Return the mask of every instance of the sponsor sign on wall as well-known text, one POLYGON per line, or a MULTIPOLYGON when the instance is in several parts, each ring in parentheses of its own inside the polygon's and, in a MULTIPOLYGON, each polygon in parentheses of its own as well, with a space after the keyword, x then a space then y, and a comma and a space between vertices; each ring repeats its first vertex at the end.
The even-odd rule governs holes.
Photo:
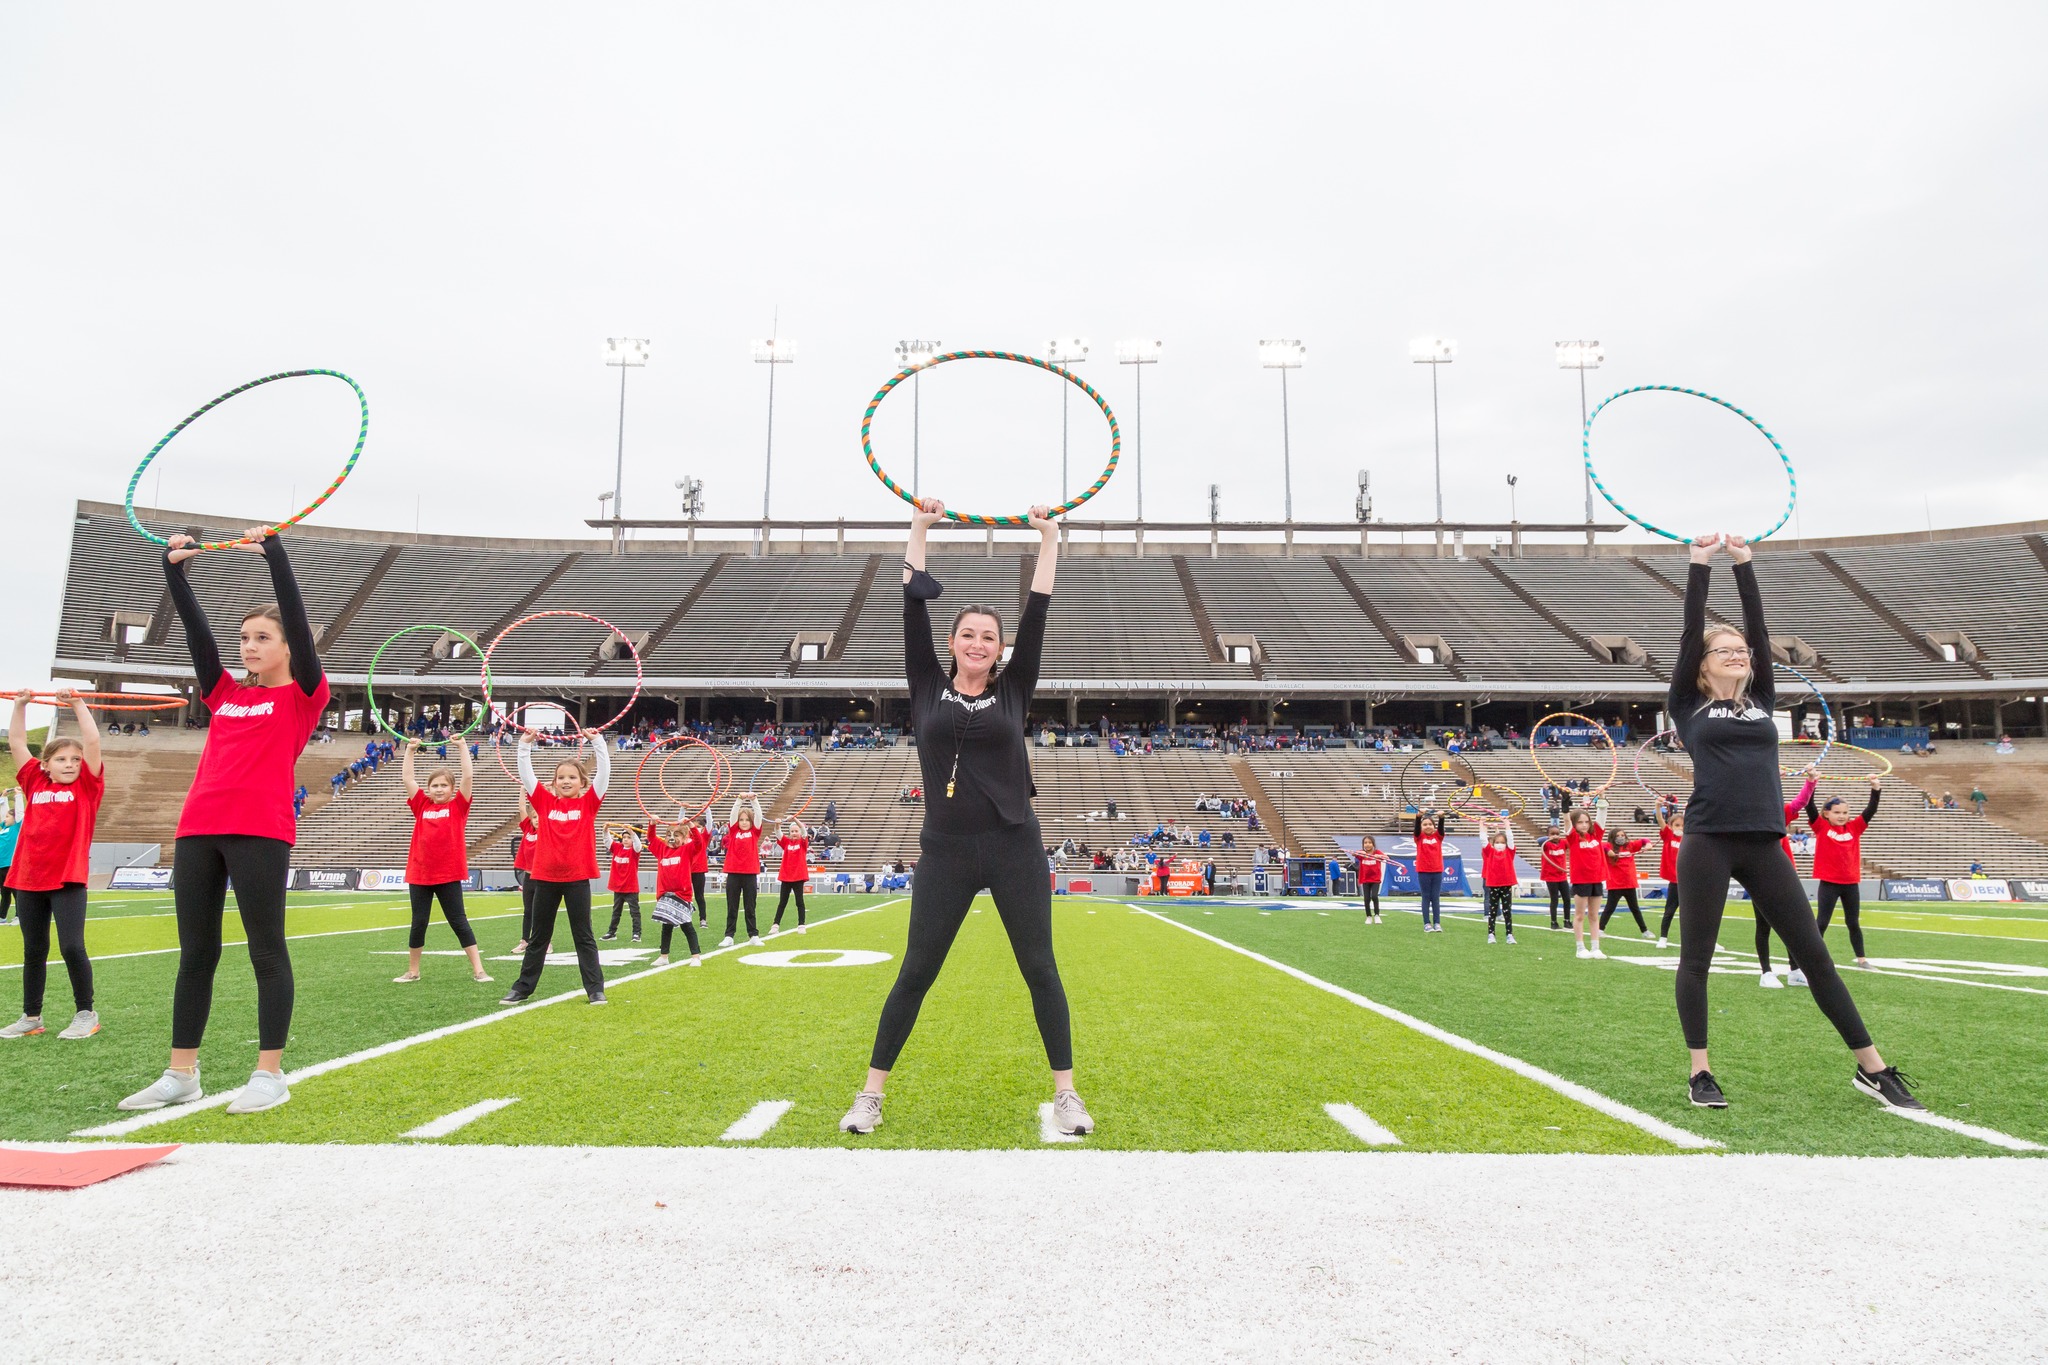
POLYGON ((2013 899, 2005 879, 1986 878, 1948 879, 1949 898, 1956 901, 1983 902, 2005 902, 2013 899))
POLYGON ((1915 879, 1884 879, 1881 883, 1881 895, 1884 900, 1907 901, 1944 901, 1948 899, 1947 886, 1940 878, 1919 878, 1915 879))
POLYGON ((2009 886, 2015 898, 2030 901, 2048 901, 2048 879, 2034 878, 2017 878, 2009 880, 2009 886))
POLYGON ((354 889, 356 884, 356 870, 351 868, 293 868, 291 874, 289 884, 291 890, 312 891, 345 891, 354 889))
POLYGON ((401 869, 361 869, 357 889, 364 891, 394 891, 407 889, 405 870, 401 869))
POLYGON ((171 884, 171 868, 147 868, 125 867, 116 869, 112 872, 109 884, 110 889, 135 889, 158 890, 168 889, 171 884))

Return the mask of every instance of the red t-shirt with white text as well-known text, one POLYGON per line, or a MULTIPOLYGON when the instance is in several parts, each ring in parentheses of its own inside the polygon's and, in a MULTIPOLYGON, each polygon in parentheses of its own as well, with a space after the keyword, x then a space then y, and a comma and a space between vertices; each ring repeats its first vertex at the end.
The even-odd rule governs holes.
POLYGON ((724 870, 727 874, 758 874, 761 869, 760 858, 760 830, 756 827, 743 829, 736 823, 728 826, 725 843, 724 870))
POLYGON ((598 874, 594 837, 595 816, 603 801, 593 788, 587 788, 580 797, 562 798, 545 785, 538 785, 528 797, 537 812, 539 834, 529 872, 535 880, 554 882, 569 882, 594 879, 598 874))
POLYGON ((781 857, 778 880, 786 882, 804 881, 809 877, 808 858, 809 840, 802 838, 783 837, 776 840, 781 850, 781 857))
POLYGON ((1482 884, 1488 887, 1513 887, 1519 882, 1515 865, 1515 850, 1509 846, 1496 846, 1489 842, 1482 851, 1482 884))
POLYGON ((1570 881, 1568 861, 1569 844, 1563 837, 1545 839, 1540 847, 1541 854, 1540 875, 1545 882, 1566 882, 1570 881))
POLYGON ((538 831, 534 820, 523 818, 518 823, 519 836, 514 855, 513 864, 514 869, 530 871, 534 848, 538 839, 538 831))
POLYGON ((1857 885, 1861 879, 1860 836, 1867 825, 1860 815, 1837 827, 1823 815, 1811 822, 1815 838, 1813 862, 1814 875, 1817 880, 1840 885, 1857 885))
POLYGON ((639 853, 629 844, 615 839, 609 846, 609 864, 608 891, 619 894, 637 893, 639 889, 639 853))
POLYGON ((324 676, 310 697, 295 682, 273 688, 245 685, 224 674, 204 700, 213 715, 199 763, 176 830, 176 836, 245 835, 295 843, 297 823, 293 814, 295 764, 326 709, 331 692, 324 676))
POLYGON ((1677 863, 1683 835, 1668 828, 1662 828, 1660 832, 1661 846, 1659 874, 1665 881, 1675 881, 1677 874, 1677 863))
POLYGON ((1576 829, 1567 836, 1570 849, 1569 860, 1570 880, 1574 885, 1603 883, 1607 874, 1604 830, 1595 822, 1588 833, 1581 834, 1576 829))
POLYGON ((1440 832, 1433 833, 1425 831, 1417 834, 1414 839, 1416 851, 1414 868, 1417 873, 1442 873, 1444 869, 1442 836, 1440 832))
POLYGON ((1647 841, 1639 839, 1626 843, 1618 848, 1611 845, 1606 850, 1606 882, 1610 889, 1636 889, 1639 884, 1639 876, 1635 861, 1635 853, 1646 846, 1647 841))
POLYGON ((1357 866, 1357 877, 1361 886, 1377 886, 1383 883, 1386 855, 1378 850, 1354 852, 1352 856, 1357 866))
POLYGON ((693 889, 690 876, 688 840, 676 845, 667 844, 658 834, 650 832, 647 843, 656 863, 656 895, 673 895, 687 903, 693 900, 693 889))
POLYGON ((710 839, 707 831, 692 827, 686 833, 682 847, 686 850, 689 861, 688 871, 693 874, 708 873, 710 839))
POLYGON ((468 875, 466 856, 466 829, 472 799, 459 791, 446 803, 436 803, 423 789, 413 793, 406 802, 416 817, 406 867, 407 884, 428 886, 463 881, 468 875))
POLYGON ((4 882, 11 889, 40 892, 60 890, 65 884, 86 884, 96 816, 105 792, 104 777, 82 763, 77 779, 65 785, 52 780, 37 759, 25 759, 16 776, 27 806, 20 828, 13 862, 4 882))

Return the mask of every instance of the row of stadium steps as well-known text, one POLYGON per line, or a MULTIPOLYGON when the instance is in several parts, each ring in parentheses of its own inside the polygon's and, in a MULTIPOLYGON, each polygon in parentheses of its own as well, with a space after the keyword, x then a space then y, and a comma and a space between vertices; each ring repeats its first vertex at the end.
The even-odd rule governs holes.
MULTIPOLYGON (((1095 850, 1113 853, 1171 820, 1176 826, 1211 833, 1209 846, 1170 844, 1153 851, 1214 862, 1221 878, 1249 873, 1252 846, 1267 836, 1248 833, 1246 821, 1193 809, 1197 794, 1241 798, 1245 796, 1227 760, 1220 752, 1180 749, 1119 757, 1106 747, 1033 747, 1029 758, 1038 795, 1034 803, 1046 844, 1053 847, 1070 838, 1095 850), (1225 849, 1221 835, 1232 832, 1237 847, 1225 849), (1119 818, 1107 819, 1108 802, 1115 800, 1119 818)), ((1068 871, 1083 871, 1081 862, 1069 859, 1068 871)))
MULTIPOLYGON (((400 774, 400 764, 396 759, 349 786, 317 810, 310 805, 300 823, 294 866, 404 868, 414 822, 400 774)), ((477 762, 472 788, 472 806, 467 825, 471 867, 510 869, 514 848, 509 831, 518 820, 518 786, 499 769, 487 746, 477 762)), ((424 749, 416 760, 416 773, 422 781, 441 767, 460 772, 452 746, 450 759, 441 760, 432 748, 424 749)), ((320 795, 326 795, 324 776, 320 795)))
POLYGON ((803 818, 812 825, 822 823, 827 806, 836 806, 835 829, 847 853, 842 861, 828 865, 834 869, 865 873, 897 861, 909 864, 918 860, 918 832, 922 824, 923 806, 901 800, 902 790, 922 784, 915 748, 905 744, 878 749, 809 751, 818 771, 817 793, 803 818))
MULTIPOLYGON (((1288 849, 1300 856, 1335 856, 1339 836, 1373 835, 1385 849, 1390 838, 1406 837, 1411 825, 1404 817, 1395 778, 1405 757, 1361 750, 1337 749, 1321 753, 1306 751, 1258 751, 1240 756, 1269 796, 1275 816, 1282 820, 1293 838, 1288 849), (1284 780, 1274 775, 1282 770, 1293 775, 1284 780), (1381 772, 1390 765, 1394 773, 1381 772)), ((1263 819, 1268 803, 1260 805, 1263 819)))

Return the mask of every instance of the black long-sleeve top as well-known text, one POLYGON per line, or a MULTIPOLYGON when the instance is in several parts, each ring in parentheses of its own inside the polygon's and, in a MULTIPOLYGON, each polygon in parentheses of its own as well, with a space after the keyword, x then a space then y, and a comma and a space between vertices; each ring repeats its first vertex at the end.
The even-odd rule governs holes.
MULTIPOLYGON (((291 653, 291 675, 295 684, 309 697, 315 694, 324 674, 301 594, 279 536, 271 536, 264 541, 263 557, 268 565, 283 624, 283 632, 291 653)), ((163 566, 169 594, 182 622, 202 699, 211 694, 225 673, 211 625, 191 588, 183 562, 174 564, 166 551, 163 566)))
POLYGON ((1747 699, 1711 702, 1699 692, 1698 675, 1705 653, 1704 631, 1710 569, 1706 564, 1691 564, 1685 596, 1682 633, 1667 699, 1667 713, 1693 763, 1694 786, 1685 811, 1687 834, 1764 833, 1781 838, 1785 825, 1784 797, 1779 769, 1779 738, 1773 715, 1775 691, 1770 640, 1752 564, 1743 561, 1732 568, 1743 611, 1745 640, 1751 652, 1752 675, 1747 699))
POLYGON ((942 590, 930 576, 919 570, 905 587, 904 610, 905 663, 925 796, 925 829, 945 834, 970 834, 1032 822, 1036 817, 1030 802, 1035 793, 1029 769, 1025 724, 1027 709, 1037 682, 1050 594, 1029 592, 1008 663, 1002 666, 991 688, 976 694, 959 694, 937 657, 926 600, 942 590))
MULTIPOLYGON (((1881 791, 1876 788, 1872 788, 1866 806, 1859 818, 1866 829, 1873 821, 1879 809, 1881 791)), ((1821 819, 1821 813, 1815 797, 1810 795, 1806 803, 1805 812, 1809 823, 1817 827, 1821 819)))

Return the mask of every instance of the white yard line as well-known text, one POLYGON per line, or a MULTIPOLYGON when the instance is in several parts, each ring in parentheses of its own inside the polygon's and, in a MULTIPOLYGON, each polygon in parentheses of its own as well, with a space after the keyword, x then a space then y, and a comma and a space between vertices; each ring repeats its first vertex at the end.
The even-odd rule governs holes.
POLYGON ((447 1136, 483 1117, 518 1102, 516 1097, 483 1100, 405 1132, 401 1136, 408 1139, 436 1139, 447 1136))
MULTIPOLYGON (((1977 980, 1961 976, 1911 972, 1888 968, 1845 966, 1838 964, 1838 972, 1846 978, 1857 975, 1884 976, 1969 986, 2012 992, 2048 995, 2048 990, 1977 980)), ((1677 970, 1680 960, 1675 957, 1653 957, 1632 953, 1609 953, 1607 959, 1677 970)), ((1716 960, 1726 957, 1747 957, 1754 963, 1754 953, 1732 948, 1723 948, 1716 953, 1716 960)), ((1748 972, 1761 974, 1756 966, 1752 965, 1742 969, 1748 972)))
POLYGON ((1154 919, 1270 967, 1452 1047, 1491 1062, 1609 1116, 1682 1148, 1700 1149, 1721 1148, 1722 1143, 1694 1134, 1530 1063, 1488 1047, 1274 959, 1182 923, 1144 907, 1133 906, 1154 919))
POLYGON ((766 1135, 793 1107, 793 1102, 782 1100, 760 1102, 754 1105, 722 1134, 720 1140, 724 1142, 737 1142, 754 1141, 766 1135))
POLYGON ((1327 1103, 1322 1107, 1330 1117, 1354 1136, 1369 1146, 1404 1145, 1399 1137, 1372 1119, 1356 1106, 1346 1103, 1327 1103))
POLYGON ((1993 1129, 1967 1123, 1931 1112, 1900 1109, 1887 1106, 1888 1112, 1907 1120, 1957 1133, 2004 1149, 2019 1152, 2037 1152, 2047 1150, 2043 1145, 2009 1135, 1993 1129))
MULTIPOLYGON (((409 922, 363 928, 286 936, 288 942, 315 938, 395 931, 409 929, 409 922)), ((113 954, 92 954, 92 961, 99 962, 145 956, 179 953, 178 947, 113 954)), ((496 915, 470 917, 470 922, 475 923, 502 918, 520 918, 518 912, 496 915)), ((0 964, 0 971, 22 969, 23 963, 0 964)), ((223 948, 233 946, 246 946, 246 940, 230 940, 223 943, 223 948)))
MULTIPOLYGON (((301 1068, 286 1077, 287 1084, 292 1086, 328 1073, 571 1000, 584 1000, 584 992, 579 988, 544 999, 534 1000, 301 1068)), ((74 1132, 74 1137, 118 1137, 229 1103, 241 1091, 237 1088, 212 1094, 189 1104, 170 1107, 74 1132)), ((613 978, 606 982, 607 989, 685 967, 687 960, 613 978)), ((900 904, 909 898, 900 897, 817 921, 815 928, 900 904)), ((704 959, 746 949, 749 945, 737 942, 732 948, 706 951, 704 959)))
POLYGON ((1055 1144, 1062 1143, 1077 1144, 1083 1141, 1080 1134, 1065 1134, 1060 1131, 1055 1120, 1055 1108, 1053 1103, 1046 1102, 1039 1105, 1037 1112, 1041 1142, 1055 1144))

